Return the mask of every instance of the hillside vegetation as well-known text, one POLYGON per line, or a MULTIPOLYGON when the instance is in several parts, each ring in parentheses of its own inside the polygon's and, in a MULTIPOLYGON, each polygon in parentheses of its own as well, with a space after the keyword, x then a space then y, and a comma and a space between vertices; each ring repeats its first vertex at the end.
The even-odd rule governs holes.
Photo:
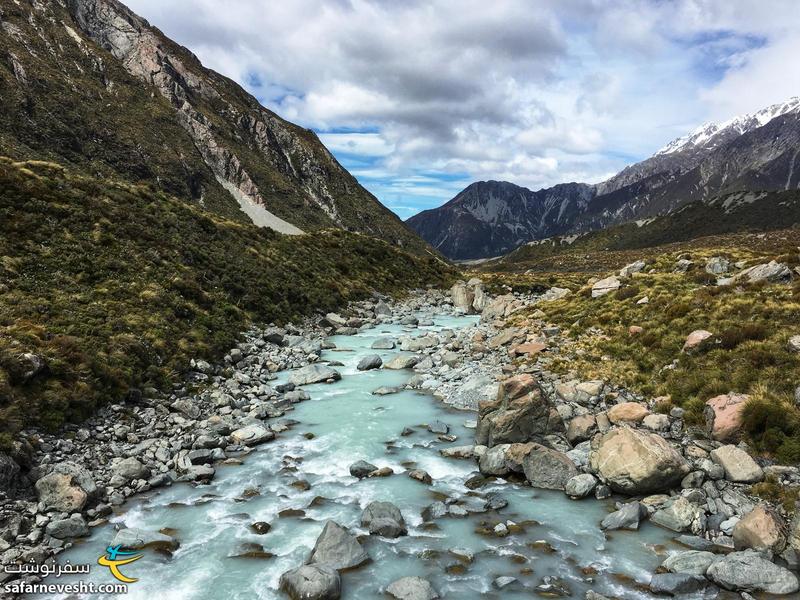
POLYGON ((100 403, 120 398, 133 388, 164 385, 194 357, 213 357, 228 348, 249 322, 286 322, 318 310, 327 311, 377 290, 388 294, 427 284, 447 284, 455 272, 437 257, 411 255, 377 239, 333 229, 300 236, 286 236, 206 211, 146 185, 77 176, 56 163, 18 162, 0 157, 0 426, 7 434, 32 423, 54 428, 66 420, 86 417, 100 403))

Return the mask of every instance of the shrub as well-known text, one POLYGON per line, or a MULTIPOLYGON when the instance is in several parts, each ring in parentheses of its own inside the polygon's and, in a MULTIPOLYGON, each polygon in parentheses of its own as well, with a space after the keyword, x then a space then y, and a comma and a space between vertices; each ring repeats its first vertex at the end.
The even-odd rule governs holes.
POLYGON ((759 323, 749 323, 741 326, 731 327, 723 331, 719 336, 720 346, 725 349, 733 349, 743 342, 753 340, 763 340, 767 337, 768 331, 766 327, 759 323))

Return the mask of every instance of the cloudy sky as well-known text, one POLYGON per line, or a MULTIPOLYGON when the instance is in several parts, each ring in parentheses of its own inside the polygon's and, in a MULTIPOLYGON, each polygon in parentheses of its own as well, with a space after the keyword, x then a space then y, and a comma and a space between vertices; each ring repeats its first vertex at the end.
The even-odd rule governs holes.
POLYGON ((236 80, 281 116, 315 130, 340 161, 369 189, 403 218, 445 202, 474 180, 502 179, 535 189, 567 181, 596 182, 641 159, 705 121, 725 119, 800 94, 800 13, 794 0, 418 0, 229 0, 125 0, 129 6, 178 42, 190 48, 204 64, 236 80))

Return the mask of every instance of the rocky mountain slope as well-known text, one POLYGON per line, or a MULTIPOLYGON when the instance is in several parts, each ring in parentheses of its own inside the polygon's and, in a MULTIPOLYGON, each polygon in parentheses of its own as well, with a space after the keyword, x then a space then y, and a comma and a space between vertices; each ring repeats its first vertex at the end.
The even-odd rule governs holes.
POLYGON ((427 251, 427 247, 353 178, 324 147, 314 133, 279 118, 232 81, 202 66, 197 58, 115 0, 68 0, 64 2, 0 0, 0 95, 4 105, 0 120, 0 153, 21 160, 39 159, 59 162, 90 174, 149 183, 158 189, 228 218, 253 222, 288 234, 334 227, 373 235, 414 251, 427 251))
POLYGON ((524 242, 569 233, 585 232, 635 220, 650 218, 668 213, 687 203, 737 191, 769 191, 797 189, 800 184, 800 169, 796 168, 800 145, 800 97, 720 124, 708 124, 672 142, 653 156, 622 171, 606 181, 597 185, 569 184, 533 192, 514 186, 514 195, 503 196, 492 192, 508 183, 474 184, 442 207, 421 213, 409 219, 408 224, 433 245, 452 258, 482 258, 496 255, 524 242), (512 201, 520 197, 532 198, 530 202, 512 201), (462 223, 470 224, 471 230, 462 223))

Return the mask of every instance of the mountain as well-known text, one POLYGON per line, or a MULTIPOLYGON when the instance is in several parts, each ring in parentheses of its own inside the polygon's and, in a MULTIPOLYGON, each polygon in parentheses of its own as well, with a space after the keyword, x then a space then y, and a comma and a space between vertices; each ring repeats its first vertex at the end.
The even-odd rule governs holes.
POLYGON ((205 68, 191 52, 172 41, 116 0, 66 0, 61 2, 30 0, 0 0, 0 95, 4 105, 0 120, 0 154, 23 160, 37 159, 57 162, 86 173, 152 184, 158 189, 223 216, 264 226, 289 234, 334 227, 374 235, 399 246, 423 253, 428 248, 390 211, 383 206, 338 163, 313 132, 290 123, 260 105, 256 99, 231 80, 205 68))
POLYGON ((489 181, 473 183, 440 208, 424 211, 410 218, 407 222, 420 236, 448 257, 455 259, 469 259, 503 254, 535 237, 553 235, 567 231, 572 225, 571 216, 584 211, 593 194, 592 187, 586 184, 568 183, 535 192, 508 182, 489 181))
POLYGON ((687 203, 737 191, 767 191, 796 189, 800 183, 800 165, 797 160, 800 149, 800 97, 721 123, 709 123, 672 142, 648 159, 627 167, 606 181, 596 185, 574 184, 560 185, 534 192, 514 185, 514 194, 500 195, 493 191, 509 184, 494 182, 473 184, 443 206, 416 215, 406 222, 425 239, 449 257, 458 259, 491 257, 531 240, 595 230, 630 221, 650 218, 668 213, 687 203), (525 203, 515 199, 522 197, 531 199, 525 203))

